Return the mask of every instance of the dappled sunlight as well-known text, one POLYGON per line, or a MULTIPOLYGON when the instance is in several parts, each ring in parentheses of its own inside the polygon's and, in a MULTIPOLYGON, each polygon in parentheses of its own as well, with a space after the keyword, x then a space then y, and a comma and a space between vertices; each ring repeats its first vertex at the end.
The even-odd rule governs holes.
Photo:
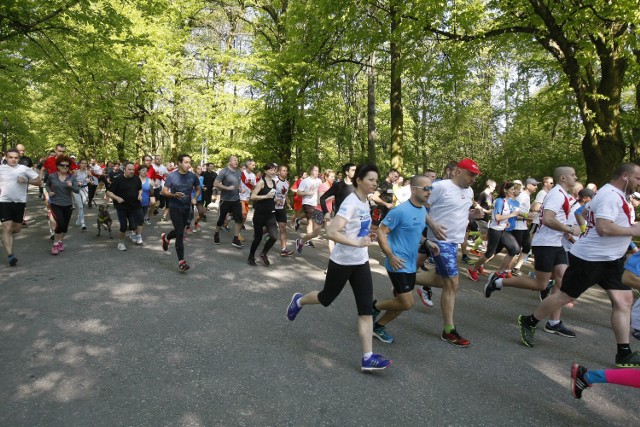
POLYGON ((60 371, 54 371, 46 375, 42 378, 36 379, 32 383, 19 385, 14 398, 19 400, 32 399, 45 394, 55 401, 62 402, 67 402, 87 397, 95 385, 95 380, 87 371, 82 375, 69 376, 60 371))
POLYGON ((100 319, 88 319, 90 320, 81 321, 59 320, 54 321, 55 325, 62 330, 67 333, 87 333, 91 334, 102 335, 108 332, 111 328, 103 324, 100 319))
POLYGON ((202 420, 197 414, 193 413, 186 413, 188 414, 183 414, 178 422, 179 426, 184 427, 202 427, 206 425, 202 420))

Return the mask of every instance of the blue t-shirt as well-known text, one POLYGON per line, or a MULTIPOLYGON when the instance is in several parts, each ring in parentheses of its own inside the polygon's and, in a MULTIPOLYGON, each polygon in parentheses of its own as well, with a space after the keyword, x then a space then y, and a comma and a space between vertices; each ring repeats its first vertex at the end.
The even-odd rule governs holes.
POLYGON ((145 207, 150 205, 150 196, 151 186, 150 179, 146 178, 144 182, 142 182, 142 191, 141 206, 145 207))
MULTIPOLYGON (((508 223, 506 229, 505 227, 505 231, 510 231, 514 230, 516 225, 517 217, 513 217, 508 219, 508 223)), ((507 199, 507 202, 510 208, 511 213, 512 212, 517 208, 519 208, 520 204, 520 202, 516 200, 512 199, 507 199)))
MULTIPOLYGON (((202 201, 202 189, 204 185, 204 178, 201 174, 199 177, 199 183, 201 190, 200 194, 197 199, 198 203, 202 201)), ((192 192, 192 198, 195 197, 196 189, 193 189, 192 192)))
POLYGON ((640 252, 638 252, 628 257, 628 258, 624 267, 625 269, 629 271, 635 275, 640 276, 640 252))
POLYGON ((191 206, 192 190, 200 186, 200 182, 197 175, 192 172, 188 172, 185 174, 181 174, 177 169, 168 175, 165 182, 164 187, 168 189, 173 194, 180 192, 184 193, 184 197, 178 198, 168 198, 167 201, 169 207, 189 208, 191 206))
POLYGON ((421 233, 425 226, 426 210, 424 206, 417 207, 407 200, 389 211, 382 223, 392 231, 387 235, 389 245, 394 255, 403 259, 405 262, 404 268, 395 271, 391 266, 389 258, 386 259, 385 266, 388 271, 393 272, 415 273, 416 269, 418 250, 421 238, 421 233))

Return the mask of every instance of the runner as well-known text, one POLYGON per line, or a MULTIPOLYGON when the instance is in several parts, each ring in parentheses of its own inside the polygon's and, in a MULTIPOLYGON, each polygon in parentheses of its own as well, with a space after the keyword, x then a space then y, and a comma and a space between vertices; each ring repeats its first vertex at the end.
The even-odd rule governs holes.
POLYGON ((311 292, 304 295, 295 292, 287 309, 287 317, 290 321, 294 320, 304 305, 321 304, 327 308, 341 292, 348 280, 355 296, 358 314, 358 329, 363 356, 361 360, 361 371, 383 370, 390 365, 391 361, 383 356, 372 352, 372 305, 373 285, 369 264, 368 247, 372 242, 370 234, 370 208, 367 195, 376 190, 378 174, 377 168, 373 165, 357 166, 354 183, 355 191, 346 198, 327 232, 328 237, 337 243, 331 255, 323 290, 311 292))
POLYGON ((15 256, 13 249, 13 235, 20 232, 23 224, 24 212, 26 206, 28 185, 41 185, 41 180, 37 172, 29 167, 19 164, 20 154, 18 150, 14 148, 7 150, 5 157, 7 163, 0 166, 0 221, 2 224, 2 242, 7 254, 7 259, 10 266, 16 266, 18 260, 15 256))
POLYGON ((308 177, 303 180, 298 187, 297 191, 297 195, 302 197, 302 206, 307 222, 307 234, 301 238, 296 239, 296 247, 298 254, 301 254, 304 246, 315 247, 315 245, 311 242, 311 238, 317 236, 316 230, 320 229, 323 223, 323 216, 321 212, 319 214, 315 211, 318 204, 318 190, 322 182, 319 177, 319 168, 314 165, 309 168, 308 177))
MULTIPOLYGON (((395 297, 390 299, 378 302, 374 300, 372 305, 374 326, 373 335, 383 342, 390 343, 394 342, 394 337, 387 333, 385 328, 387 324, 399 316, 403 311, 411 309, 414 303, 413 292, 416 282, 417 260, 418 252, 427 213, 425 206, 433 187, 430 179, 423 175, 418 175, 411 178, 409 183, 411 192, 410 198, 390 211, 380 225, 377 231, 377 240, 381 249, 386 255, 385 267, 392 283, 395 297), (386 310, 384 314, 376 322, 376 319, 382 310, 386 310)), ((431 242, 427 242, 434 255, 438 255, 438 247, 431 242)))
POLYGON ((287 196, 289 191, 289 183, 287 180, 288 168, 284 165, 280 165, 278 168, 278 174, 275 180, 276 185, 275 206, 275 215, 279 230, 281 247, 280 256, 284 257, 293 255, 293 251, 287 248, 287 215, 286 210, 289 204, 287 196))
MULTIPOLYGON (((250 207, 250 198, 253 190, 258 181, 255 172, 256 162, 252 159, 244 161, 244 167, 241 173, 240 194, 240 200, 242 208, 242 225, 241 230, 245 229, 244 223, 246 220, 250 207)), ((245 239, 239 234, 238 236, 241 241, 245 239)))
POLYGON ((270 262, 267 255, 269 251, 277 241, 278 229, 275 210, 276 203, 275 198, 277 192, 275 183, 276 173, 278 166, 272 162, 264 166, 264 176, 256 185, 253 189, 250 198, 254 203, 254 213, 253 217, 254 237, 250 250, 248 260, 249 265, 256 266, 255 253, 262 240, 263 234, 263 228, 267 229, 269 237, 265 244, 263 249, 259 256, 265 266, 269 266, 270 262))
MULTIPOLYGON (((519 315, 518 322, 522 342, 528 347, 532 347, 537 323, 542 319, 560 310, 560 308, 576 299, 585 291, 596 283, 606 291, 612 304, 611 322, 617 344, 616 367, 640 367, 640 353, 632 352, 629 344, 630 314, 633 297, 631 290, 627 285, 623 284, 624 258, 632 236, 640 236, 640 222, 632 225, 635 215, 629 205, 628 198, 640 184, 640 166, 633 163, 624 163, 614 171, 611 182, 603 187, 586 207, 583 215, 587 220, 587 231, 573 246, 569 255, 569 266, 562 278, 562 287, 541 302, 533 314, 527 316, 519 315)), ((544 208, 542 227, 536 236, 541 236, 549 225, 545 205, 544 208)), ((544 201, 546 205, 553 196, 553 189, 544 201)), ((565 227, 565 232, 570 233, 579 227, 565 227)), ((534 236, 534 252, 538 263, 538 255, 535 251, 536 240, 534 236)), ((634 273, 632 265, 630 275, 634 273)))
POLYGON ((444 328, 441 339, 455 346, 462 347, 469 347, 470 341, 461 337, 456 328, 454 320, 454 309, 459 280, 457 261, 458 244, 462 243, 470 217, 475 218, 481 217, 483 213, 478 209, 470 210, 473 203, 473 191, 470 187, 474 184, 480 172, 476 162, 466 157, 456 165, 451 179, 436 182, 427 204, 430 214, 427 218, 428 230, 428 239, 439 247, 439 254, 440 265, 436 262, 436 281, 435 286, 442 287, 441 307, 444 324, 444 328))
POLYGON ((389 210, 393 208, 393 202, 394 194, 393 187, 400 177, 398 170, 391 168, 389 171, 385 180, 381 182, 371 198, 371 199, 376 205, 372 211, 372 230, 376 230, 389 211, 389 210))
POLYGON ((176 253, 179 261, 178 266, 180 271, 184 272, 190 268, 185 259, 184 254, 184 234, 188 221, 189 215, 192 210, 201 191, 199 178, 190 170, 191 157, 185 153, 178 156, 177 169, 170 173, 166 178, 162 192, 168 204, 170 218, 174 228, 168 234, 162 233, 161 237, 163 250, 167 251, 171 239, 175 239, 175 243, 176 253), (192 192, 195 188, 195 197, 192 197, 192 192))
POLYGON ((238 239, 243 225, 242 208, 239 191, 241 182, 241 172, 238 168, 238 157, 233 155, 229 159, 227 167, 220 170, 214 182, 214 186, 221 191, 220 200, 220 204, 214 237, 214 244, 220 244, 219 232, 224 223, 226 217, 229 212, 233 215, 234 223, 234 236, 232 242, 233 246, 240 249, 244 247, 243 243, 238 239))
POLYGON ((133 163, 129 162, 125 162, 123 166, 123 174, 115 178, 107 191, 107 196, 113 200, 120 226, 119 231, 119 241, 117 247, 119 251, 127 251, 124 241, 127 229, 132 231, 131 239, 135 245, 143 245, 142 234, 144 216, 141 203, 142 197, 142 184, 140 178, 135 176, 135 167, 133 163))
MULTIPOLYGON (((567 233, 576 236, 580 236, 580 227, 569 225, 569 221, 573 199, 569 193, 577 179, 574 168, 567 166, 560 166, 555 169, 554 176, 557 184, 545 197, 541 210, 541 226, 532 241, 532 248, 535 259, 535 279, 525 276, 506 278, 500 278, 494 274, 490 275, 484 289, 485 297, 489 298, 495 290, 500 290, 505 286, 544 292, 553 274, 556 283, 550 293, 556 294, 562 288, 563 276, 568 264, 567 254, 562 245, 563 236, 567 233)), ((565 327, 560 318, 562 305, 549 314, 549 319, 544 328, 545 332, 573 339, 576 336, 574 332, 565 327)), ((523 338, 525 345, 532 346, 532 340, 528 345, 528 341, 523 338)))
POLYGON ((530 210, 531 212, 531 195, 536 191, 538 183, 534 178, 527 178, 525 181, 525 185, 521 193, 515 198, 519 203, 521 212, 528 216, 516 220, 515 228, 513 233, 521 247, 517 262, 512 270, 512 275, 517 277, 522 275, 521 270, 523 264, 531 249, 531 237, 529 230, 528 223, 531 219, 530 210))
POLYGON ((63 241, 67 232, 72 213, 72 206, 73 202, 72 193, 78 193, 80 189, 77 184, 76 177, 69 171, 71 163, 71 159, 63 154, 56 157, 57 172, 48 174, 47 185, 48 200, 53 218, 55 219, 54 242, 51 251, 51 255, 57 255, 65 250, 63 241))
POLYGON ((583 366, 573 362, 571 372, 571 390, 574 398, 581 399, 583 390, 595 384, 604 383, 613 384, 637 388, 640 388, 640 370, 635 368, 619 369, 613 369, 589 370, 583 366))

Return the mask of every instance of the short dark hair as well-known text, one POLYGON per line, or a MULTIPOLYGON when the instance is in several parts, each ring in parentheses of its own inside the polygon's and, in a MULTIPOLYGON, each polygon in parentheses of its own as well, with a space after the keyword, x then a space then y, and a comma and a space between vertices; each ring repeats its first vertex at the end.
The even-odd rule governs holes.
POLYGON ((148 157, 151 160, 153 160, 153 157, 152 156, 147 154, 148 155, 144 155, 143 157, 143 161, 147 159, 148 157))
POLYGON ((191 160, 191 156, 187 154, 183 154, 185 153, 178 155, 177 160, 180 163, 182 163, 184 158, 187 157, 189 157, 191 160))
POLYGON ((357 182, 358 179, 363 180, 369 172, 376 172, 379 176, 379 171, 376 165, 370 164, 365 164, 361 165, 357 165, 353 181, 353 185, 356 189, 358 185, 357 182))
POLYGON ((356 166, 354 163, 345 163, 342 168, 342 172, 346 175, 351 167, 356 166))
POLYGON ((5 153, 5 155, 10 153, 12 152, 16 153, 20 158, 20 154, 17 148, 13 147, 11 148, 9 148, 5 153))
POLYGON ((627 162, 618 166, 614 171, 612 177, 612 179, 617 179, 619 178, 626 173, 626 174, 630 174, 634 172, 635 168, 639 166, 635 163, 631 162, 627 162))
POLYGON ((59 155, 56 159, 56 165, 60 165, 63 161, 65 161, 70 164, 71 164, 71 158, 65 155, 59 155))
POLYGON ((506 191, 514 187, 514 183, 513 182, 505 181, 500 187, 499 193, 498 196, 500 198, 505 198, 506 196, 506 191))

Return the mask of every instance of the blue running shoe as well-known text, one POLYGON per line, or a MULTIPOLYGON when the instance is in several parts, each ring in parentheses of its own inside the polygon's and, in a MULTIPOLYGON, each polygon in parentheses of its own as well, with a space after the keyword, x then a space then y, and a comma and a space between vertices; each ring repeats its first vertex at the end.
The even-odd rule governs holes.
POLYGON ((373 335, 381 341, 387 343, 393 343, 394 341, 394 337, 387 333, 384 326, 374 326, 373 331, 373 335))
POLYGON ((9 265, 13 267, 17 265, 18 259, 12 254, 8 256, 8 261, 9 265))
POLYGON ((380 313, 380 310, 377 310, 375 307, 377 300, 374 300, 372 304, 372 318, 374 325, 380 313))
POLYGON ((379 354, 372 354, 372 356, 365 360, 364 358, 362 359, 361 368, 362 371, 369 371, 382 370, 386 368, 392 364, 392 361, 383 356, 379 354))
POLYGON ((297 303, 298 301, 302 296, 303 295, 299 293, 295 293, 292 297, 292 298, 287 310, 287 316, 288 320, 293 321, 294 321, 297 315, 300 311, 302 307, 298 307, 297 303))
POLYGON ((296 238, 296 249, 299 255, 300 253, 301 255, 304 245, 302 242, 302 239, 298 238, 297 240, 296 238))

